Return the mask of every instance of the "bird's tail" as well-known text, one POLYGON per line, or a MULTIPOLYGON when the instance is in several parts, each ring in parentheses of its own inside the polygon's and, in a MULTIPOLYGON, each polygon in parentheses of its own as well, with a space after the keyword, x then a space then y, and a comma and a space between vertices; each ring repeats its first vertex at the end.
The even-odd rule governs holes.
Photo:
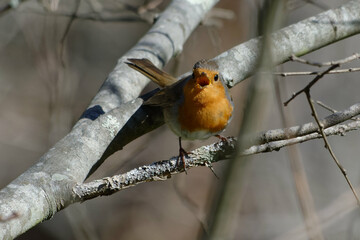
POLYGON ((156 67, 152 62, 147 59, 126 59, 130 62, 124 62, 127 64, 132 68, 146 76, 161 87, 165 87, 171 85, 177 81, 177 79, 165 72, 156 67))

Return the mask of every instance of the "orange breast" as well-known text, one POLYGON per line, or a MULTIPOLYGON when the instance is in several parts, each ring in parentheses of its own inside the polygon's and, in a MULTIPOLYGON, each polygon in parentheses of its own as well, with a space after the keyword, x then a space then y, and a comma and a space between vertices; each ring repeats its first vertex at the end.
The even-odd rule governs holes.
POLYGON ((215 134, 225 128, 232 114, 233 108, 226 94, 224 87, 220 81, 214 83, 203 88, 195 85, 194 80, 190 80, 184 87, 184 103, 180 106, 178 119, 182 129, 190 132, 202 130, 210 131, 215 134))

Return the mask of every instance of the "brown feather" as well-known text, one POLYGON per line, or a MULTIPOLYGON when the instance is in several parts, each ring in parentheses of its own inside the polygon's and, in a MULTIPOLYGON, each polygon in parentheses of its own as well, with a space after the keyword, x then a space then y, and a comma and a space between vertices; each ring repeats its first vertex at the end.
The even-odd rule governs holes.
POLYGON ((126 59, 130 62, 124 62, 127 64, 132 68, 146 76, 161 87, 164 87, 169 86, 176 82, 177 80, 176 78, 161 70, 154 65, 147 59, 126 59))
POLYGON ((183 97, 183 87, 186 83, 191 77, 192 76, 189 76, 178 81, 173 84, 162 89, 151 97, 143 104, 148 105, 158 106, 166 108, 166 107, 170 107, 183 97))

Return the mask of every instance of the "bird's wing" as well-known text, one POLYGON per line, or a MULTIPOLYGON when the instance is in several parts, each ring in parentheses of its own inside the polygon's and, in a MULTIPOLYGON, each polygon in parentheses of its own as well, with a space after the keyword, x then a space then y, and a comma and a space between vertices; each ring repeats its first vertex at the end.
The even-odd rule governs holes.
POLYGON ((146 105, 159 106, 164 108, 169 107, 170 107, 176 102, 182 99, 183 95, 183 88, 190 76, 182 79, 169 86, 164 87, 166 88, 161 89, 146 101, 143 103, 146 105))
POLYGON ((153 66, 152 62, 147 59, 126 59, 130 62, 124 62, 127 64, 132 68, 146 76, 161 87, 164 87, 169 86, 173 84, 178 81, 176 78, 161 70, 154 65, 153 66))

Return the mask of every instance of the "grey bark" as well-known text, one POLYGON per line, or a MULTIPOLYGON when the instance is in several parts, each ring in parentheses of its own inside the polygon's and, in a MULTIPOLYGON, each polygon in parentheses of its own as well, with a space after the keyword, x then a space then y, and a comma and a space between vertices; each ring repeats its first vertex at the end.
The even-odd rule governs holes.
MULTIPOLYGON (((32 167, 0 191, 0 216, 2 220, 16 212, 16 217, 8 221, 0 222, 0 239, 12 239, 40 222, 52 217, 57 211, 78 200, 72 192, 72 187, 78 183, 82 183, 90 171, 112 154, 134 139, 162 125, 163 121, 160 110, 140 107, 142 100, 138 99, 133 101, 148 82, 144 77, 128 68, 122 63, 128 58, 147 58, 160 67, 181 50, 183 43, 207 11, 214 5, 216 1, 187 1, 174 1, 161 16, 151 30, 140 40, 138 44, 119 60, 113 71, 105 82, 81 120, 77 123, 70 133, 61 140, 52 148, 32 167)), ((337 9, 328 11, 285 28, 273 34, 273 47, 274 63, 282 63, 292 54, 303 55, 324 46, 360 32, 360 1, 352 1, 337 9)), ((260 41, 257 37, 228 51, 215 58, 227 83, 231 87, 248 77, 255 69, 260 41)))
POLYGON ((167 8, 146 35, 126 54, 119 59, 117 64, 106 80, 89 107, 68 135, 63 138, 41 157, 38 163, 33 166, 0 191, 0 219, 6 219, 0 222, 0 239, 12 239, 44 220, 51 218, 55 213, 75 201, 72 192, 72 188, 76 183, 83 182, 103 154, 106 149, 119 131, 142 104, 142 99, 136 98, 148 82, 146 78, 128 68, 123 62, 128 58, 146 57, 160 67, 166 64, 169 59, 180 52, 186 39, 206 14, 217 1, 216 0, 190 1, 174 0, 167 8), (17 216, 8 220, 8 216, 17 216))

